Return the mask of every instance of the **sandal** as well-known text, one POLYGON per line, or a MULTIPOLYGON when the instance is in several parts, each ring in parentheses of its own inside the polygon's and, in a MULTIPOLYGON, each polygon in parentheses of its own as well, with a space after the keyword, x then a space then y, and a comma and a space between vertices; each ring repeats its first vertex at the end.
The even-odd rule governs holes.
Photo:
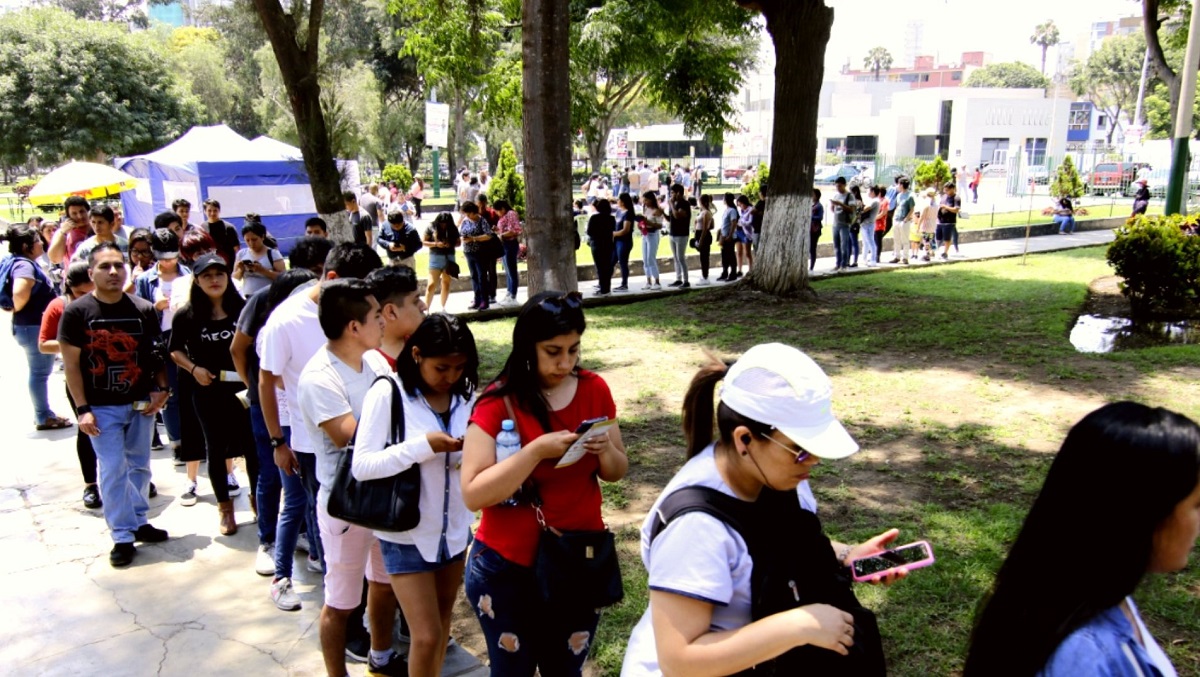
POLYGON ((36 426, 36 430, 40 431, 62 429, 71 427, 75 424, 68 419, 56 416, 48 419, 43 423, 36 426))

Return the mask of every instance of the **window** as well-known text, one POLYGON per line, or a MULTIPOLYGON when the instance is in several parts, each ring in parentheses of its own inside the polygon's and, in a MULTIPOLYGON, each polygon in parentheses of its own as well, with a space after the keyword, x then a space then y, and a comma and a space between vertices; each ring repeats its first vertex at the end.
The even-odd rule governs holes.
POLYGON ((951 77, 952 81, 961 81, 962 77, 962 71, 955 71, 951 73, 951 77))
POLYGON ((826 152, 837 153, 843 148, 845 139, 843 138, 826 138, 825 148, 826 152))
POLYGON ((1044 165, 1047 145, 1047 139, 1043 138, 1030 138, 1025 140, 1025 152, 1027 165, 1044 165))
POLYGON ((1072 131, 1087 130, 1090 125, 1090 111, 1086 109, 1079 109, 1071 108, 1068 124, 1068 130, 1072 131))
POLYGON ((930 79, 930 75, 927 73, 923 73, 925 74, 921 74, 920 81, 923 82, 928 82, 930 79))
POLYGON ((1107 116, 1102 114, 1097 116, 1097 129, 1107 129, 1108 123, 1107 116))

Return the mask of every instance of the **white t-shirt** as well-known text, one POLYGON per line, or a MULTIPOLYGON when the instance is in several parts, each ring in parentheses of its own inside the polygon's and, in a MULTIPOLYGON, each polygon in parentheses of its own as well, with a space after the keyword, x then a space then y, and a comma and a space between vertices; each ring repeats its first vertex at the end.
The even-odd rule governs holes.
MULTIPOLYGON (((235 258, 235 266, 246 260, 255 261, 268 270, 273 270, 275 261, 284 259, 278 250, 266 248, 261 256, 255 256, 248 247, 243 247, 237 251, 235 258)), ((264 276, 248 272, 243 275, 242 282, 242 296, 248 297, 271 284, 271 280, 264 276)))
MULTIPOLYGON (((322 507, 328 504, 329 489, 335 478, 339 456, 345 447, 336 446, 325 432, 320 428, 320 424, 347 414, 353 415, 356 420, 361 416, 363 400, 377 376, 389 373, 390 368, 385 358, 373 349, 364 354, 358 371, 337 358, 326 346, 316 352, 308 362, 299 376, 298 396, 291 400, 298 400, 302 415, 303 427, 316 455, 316 470, 320 488, 318 499, 322 507)), ((293 428, 293 442, 296 436, 293 428)))
MULTIPOLYGON (((651 543, 650 531, 661 502, 675 490, 689 486, 709 487, 730 495, 735 495, 717 471, 713 447, 709 446, 686 463, 664 489, 646 518, 641 531, 641 555, 649 577, 650 590, 670 592, 710 603, 713 607, 710 631, 731 630, 751 623, 751 583, 752 561, 744 541, 736 531, 715 517, 701 512, 688 513, 673 520, 651 543)), ((625 655, 621 675, 625 677, 660 675, 652 621, 651 609, 647 608, 631 635, 625 655)))
POLYGON ((318 305, 305 293, 291 296, 277 307, 260 333, 260 364, 262 368, 282 378, 288 396, 286 400, 291 424, 291 449, 301 452, 314 453, 315 445, 310 439, 304 425, 298 396, 300 375, 309 361, 326 343, 326 339, 320 327, 318 316, 318 305))
MULTIPOLYGON (((179 284, 181 278, 187 279, 190 286, 190 276, 187 277, 178 275, 169 282, 160 276, 159 283, 156 293, 156 303, 159 294, 163 298, 170 300, 172 298, 175 285, 179 284)), ((175 308, 168 304, 168 307, 162 311, 161 330, 168 331, 172 329, 173 318, 175 314, 175 308)))

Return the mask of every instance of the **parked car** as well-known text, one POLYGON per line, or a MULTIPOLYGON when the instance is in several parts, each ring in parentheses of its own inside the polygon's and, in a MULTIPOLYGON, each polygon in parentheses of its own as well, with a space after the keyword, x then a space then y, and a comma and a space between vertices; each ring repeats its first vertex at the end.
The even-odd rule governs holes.
POLYGON ((848 164, 844 164, 836 166, 825 172, 814 176, 814 184, 832 184, 839 178, 844 178, 849 183, 864 173, 856 166, 848 164))
POLYGON ((727 180, 740 181, 742 177, 749 169, 745 167, 736 166, 734 167, 728 167, 723 169, 722 174, 723 179, 727 180))
POLYGON ((1045 185, 1049 183, 1049 170, 1044 166, 1036 165, 1027 166, 1025 175, 1027 180, 1039 185, 1045 185))
POLYGON ((913 172, 907 172, 903 167, 896 165, 888 165, 879 170, 874 173, 874 181, 880 185, 887 187, 891 186, 897 177, 902 176, 907 176, 911 178, 913 172))
MULTIPOLYGON (((1144 172, 1140 178, 1146 178, 1148 188, 1154 197, 1165 197, 1169 180, 1170 171, 1167 167, 1144 172)), ((1189 193, 1193 194, 1200 193, 1200 170, 1192 170, 1187 172, 1187 179, 1189 186, 1189 193)), ((1124 190, 1125 196, 1133 196, 1139 188, 1138 184, 1131 182, 1124 190)))
POLYGON ((1000 163, 989 163, 984 166, 981 172, 983 178, 1002 178, 1007 176, 1007 166, 1000 163))
POLYGON ((1125 163, 1119 162, 1105 162, 1096 165, 1085 180, 1086 191, 1092 194, 1101 194, 1107 192, 1124 192, 1125 188, 1134 181, 1140 169, 1150 167, 1148 163, 1140 162, 1125 163))

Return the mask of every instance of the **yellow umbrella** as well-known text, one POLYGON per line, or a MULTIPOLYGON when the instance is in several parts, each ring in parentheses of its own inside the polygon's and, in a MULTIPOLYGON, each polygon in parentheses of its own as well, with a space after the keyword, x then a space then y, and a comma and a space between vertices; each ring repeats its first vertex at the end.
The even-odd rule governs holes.
POLYGON ((90 200, 108 197, 136 187, 138 179, 116 168, 96 163, 74 161, 50 172, 33 187, 29 194, 29 201, 36 206, 62 203, 69 196, 78 195, 90 200))

